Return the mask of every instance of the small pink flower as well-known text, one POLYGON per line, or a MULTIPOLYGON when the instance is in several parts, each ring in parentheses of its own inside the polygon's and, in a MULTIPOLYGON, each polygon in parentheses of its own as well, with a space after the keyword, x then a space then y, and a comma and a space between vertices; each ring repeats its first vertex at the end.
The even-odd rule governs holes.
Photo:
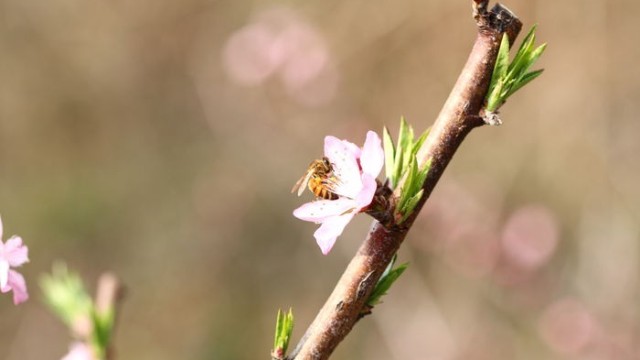
POLYGON ((27 300, 28 296, 25 280, 23 276, 17 272, 10 268, 20 266, 28 261, 28 250, 27 246, 23 245, 22 240, 19 236, 13 236, 4 243, 1 241, 3 228, 1 218, 0 220, 0 291, 5 294, 13 289, 13 302, 17 305, 27 300))
POLYGON ((90 346, 83 342, 74 342, 70 347, 69 352, 60 360, 95 360, 96 358, 93 351, 90 346))
POLYGON ((319 200, 304 204, 293 212, 294 216, 300 219, 321 224, 314 235, 322 253, 326 255, 332 248, 337 238, 355 215, 372 202, 377 186, 376 178, 384 165, 384 153, 379 136, 374 131, 368 131, 364 145, 361 149, 353 143, 330 136, 325 137, 324 153, 333 165, 333 176, 338 180, 331 190, 340 197, 335 200, 319 200))

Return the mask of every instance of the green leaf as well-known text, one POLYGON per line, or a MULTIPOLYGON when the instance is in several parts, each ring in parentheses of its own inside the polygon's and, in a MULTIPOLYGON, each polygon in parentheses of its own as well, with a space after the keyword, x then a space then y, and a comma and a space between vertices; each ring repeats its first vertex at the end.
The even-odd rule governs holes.
POLYGON ((529 69, 542 54, 546 48, 546 44, 544 44, 533 50, 528 53, 524 54, 522 63, 517 72, 514 72, 511 79, 512 83, 506 90, 505 98, 509 96, 514 93, 513 87, 522 88, 519 85, 529 69))
POLYGON ((407 168, 407 164, 409 159, 407 156, 407 149, 410 149, 413 142, 413 130, 411 126, 407 123, 403 116, 402 118, 399 131, 397 147, 396 147, 394 163, 395 167, 394 175, 397 183, 399 182, 407 168))
POLYGON ((403 171, 403 157, 404 153, 401 148, 406 141, 408 130, 408 126, 403 116, 401 120, 397 142, 396 149, 394 153, 394 177, 396 180, 396 185, 400 181, 403 171))
POLYGON ((505 32, 502 38, 500 46, 498 52, 491 79, 492 86, 489 91, 492 92, 499 80, 504 78, 506 74, 509 67, 509 42, 508 37, 505 32))
POLYGON ((505 32, 502 38, 498 53, 496 59, 495 72, 498 78, 502 78, 506 75, 509 65, 509 54, 510 46, 508 37, 505 32))
POLYGON ((433 158, 429 158, 425 165, 424 165, 422 169, 419 170, 418 175, 418 180, 419 188, 423 188, 426 178, 431 167, 432 162, 433 158))
POLYGON ((403 173, 405 172, 402 166, 403 162, 402 155, 403 157, 403 152, 398 150, 400 150, 399 146, 399 144, 397 149, 396 149, 394 161, 394 172, 393 177, 395 181, 394 187, 396 187, 401 180, 403 173))
POLYGON ((403 169, 407 169, 407 167, 411 165, 410 164, 412 160, 415 156, 412 156, 414 147, 414 133, 412 127, 409 127, 410 130, 409 139, 403 146, 402 150, 404 153, 402 157, 403 166, 403 169))
POLYGON ((417 154, 420 149, 428 136, 431 128, 429 127, 428 129, 424 131, 418 139, 414 142, 411 153, 411 158, 414 158, 417 154))
POLYGON ((395 255, 394 257, 378 282, 375 287, 367 301, 367 305, 371 307, 381 303, 382 296, 386 295, 388 291, 394 283, 402 274, 408 266, 408 262, 403 264, 394 269, 391 269, 395 261, 395 255))
MULTIPOLYGON (((412 148, 408 155, 408 159, 412 159, 417 162, 417 154, 420 149, 428 136, 430 132, 430 128, 427 129, 427 130, 423 132, 419 138, 413 143, 412 148)), ((407 162, 410 167, 413 162, 413 161, 410 162, 408 161, 407 162)), ((422 182, 419 182, 418 185, 422 187, 422 182)))
POLYGON ((416 184, 416 180, 418 169, 417 161, 414 156, 412 163, 409 166, 407 176, 403 185, 400 198, 398 205, 398 209, 403 215, 407 201, 413 196, 416 191, 415 189, 418 185, 416 184))
POLYGON ((393 268, 397 260, 397 254, 396 252, 389 263, 383 272, 383 273, 378 281, 378 284, 381 280, 381 279, 385 278, 393 268))
POLYGON ((512 62, 509 67, 509 73, 513 79, 515 73, 516 74, 524 71, 522 69, 526 63, 528 58, 528 54, 530 53, 534 43, 535 39, 535 30, 538 25, 534 25, 525 37, 521 45, 516 53, 512 62))
POLYGON ((523 40, 521 45, 518 50, 518 53, 520 53, 528 51, 531 47, 535 40, 535 32, 537 28, 537 24, 534 24, 528 32, 524 39, 523 40))
POLYGON ((398 211, 400 215, 400 219, 399 223, 403 223, 414 210, 423 195, 423 185, 431 165, 431 158, 422 169, 418 169, 418 165, 416 160, 414 157, 414 161, 411 166, 409 174, 405 183, 405 187, 402 192, 398 207, 398 211))
POLYGON ((387 128, 384 126, 383 135, 383 141, 385 157, 385 166, 386 176, 389 180, 391 188, 393 189, 395 188, 397 179, 395 178, 394 171, 394 156, 395 150, 393 142, 387 128))
POLYGON ((511 88, 510 92, 507 95, 507 97, 511 95, 524 86, 539 76, 544 70, 545 69, 539 69, 525 74, 519 82, 511 88))
POLYGON ((403 223, 413 212, 416 206, 422 197, 424 190, 422 189, 419 191, 411 198, 406 202, 405 208, 401 218, 400 223, 403 223))
POLYGON ((492 90, 489 94, 487 100, 486 110, 492 112, 496 110, 500 106, 503 101, 502 93, 503 87, 504 82, 502 80, 498 80, 492 90))
POLYGON ((281 310, 282 309, 279 309, 277 315, 276 325, 275 329, 274 340, 273 349, 279 348, 278 347, 279 341, 282 333, 283 331, 284 316, 281 310))
POLYGON ((403 223, 412 212, 422 196, 424 182, 431 166, 432 160, 430 158, 421 170, 414 155, 413 161, 410 166, 408 171, 409 171, 401 193, 396 212, 400 215, 400 219, 399 223, 403 223))
POLYGON ((404 117, 401 117, 401 123, 399 131, 398 142, 398 149, 405 149, 409 148, 411 143, 413 142, 414 136, 412 127, 408 124, 404 117))
POLYGON ((546 49, 547 45, 547 43, 544 43, 538 47, 530 53, 529 62, 530 66, 531 65, 537 61, 539 57, 543 54, 546 49))
POLYGON ((547 46, 547 44, 545 43, 538 47, 534 50, 530 52, 527 61, 526 65, 522 70, 522 74, 524 74, 539 58, 544 52, 547 46))
POLYGON ((284 355, 286 353, 290 340, 294 324, 294 319, 291 308, 290 308, 287 314, 284 313, 280 310, 278 310, 274 339, 274 343, 273 352, 280 352, 284 355))
POLYGON ((412 177, 411 186, 408 190, 409 196, 412 197, 422 188, 423 183, 424 182, 420 181, 422 177, 421 173, 416 157, 413 157, 411 168, 413 171, 412 177))

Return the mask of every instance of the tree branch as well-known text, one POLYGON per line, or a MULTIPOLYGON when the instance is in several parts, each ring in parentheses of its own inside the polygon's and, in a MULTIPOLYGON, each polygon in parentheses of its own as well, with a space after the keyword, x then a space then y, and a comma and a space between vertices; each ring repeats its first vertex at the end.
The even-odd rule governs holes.
POLYGON ((468 60, 451 93, 433 126, 427 140, 418 154, 418 161, 422 164, 431 159, 432 165, 424 184, 424 194, 414 213, 400 226, 391 226, 387 229, 378 222, 374 222, 368 236, 348 266, 328 299, 288 359, 309 359, 318 360, 327 359, 338 345, 350 331, 364 312, 364 308, 369 296, 386 267, 399 248, 422 206, 431 193, 460 144, 471 130, 483 124, 482 119, 478 116, 483 105, 503 32, 508 34, 512 43, 519 32, 522 24, 509 10, 498 4, 490 11, 486 11, 488 1, 473 0, 474 17, 478 26, 478 34, 468 60))

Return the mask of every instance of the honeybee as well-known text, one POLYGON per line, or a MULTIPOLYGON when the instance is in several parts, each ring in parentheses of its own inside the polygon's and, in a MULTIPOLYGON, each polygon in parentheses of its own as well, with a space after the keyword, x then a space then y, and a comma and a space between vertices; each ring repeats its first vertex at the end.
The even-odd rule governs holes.
POLYGON ((333 166, 327 157, 323 157, 322 159, 314 160, 309 166, 305 175, 300 178, 293 187, 291 191, 292 193, 297 190, 298 197, 302 194, 307 186, 310 191, 320 198, 328 200, 334 200, 338 198, 337 194, 333 192, 333 187, 337 184, 337 180, 333 174, 334 171, 333 166))

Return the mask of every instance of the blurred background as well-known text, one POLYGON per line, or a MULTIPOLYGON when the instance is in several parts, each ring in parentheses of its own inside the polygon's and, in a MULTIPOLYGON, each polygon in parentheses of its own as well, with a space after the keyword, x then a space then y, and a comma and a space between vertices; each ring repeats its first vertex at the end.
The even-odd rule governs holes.
MULTIPOLYGON (((2 0, 0 8, 0 206, 6 236, 21 234, 30 250, 30 263, 22 267, 32 299, 15 308, 9 295, 0 295, 0 360, 60 359, 70 343, 67 329, 44 307, 37 280, 58 258, 80 273, 92 292, 99 274, 110 269, 122 278, 128 289, 114 343, 119 359, 265 359, 269 357, 277 308, 293 307, 296 318, 294 344, 312 320, 365 235, 371 220, 362 215, 349 227, 328 256, 323 256, 313 240, 314 225, 294 219, 290 211, 312 197, 299 198, 288 192, 310 162, 321 156, 323 136, 330 134, 362 144, 367 129, 380 132, 385 124, 395 134, 403 114, 419 133, 431 125, 466 60, 475 36, 469 1, 157 1, 2 0)), ((362 320, 336 351, 332 359, 640 359, 640 221, 640 141, 640 78, 637 15, 640 7, 635 1, 507 1, 506 2, 528 27, 538 22, 538 39, 550 44, 539 65, 547 71, 502 107, 502 127, 477 129, 466 139, 409 235, 398 257, 411 266, 372 315, 362 320)))

